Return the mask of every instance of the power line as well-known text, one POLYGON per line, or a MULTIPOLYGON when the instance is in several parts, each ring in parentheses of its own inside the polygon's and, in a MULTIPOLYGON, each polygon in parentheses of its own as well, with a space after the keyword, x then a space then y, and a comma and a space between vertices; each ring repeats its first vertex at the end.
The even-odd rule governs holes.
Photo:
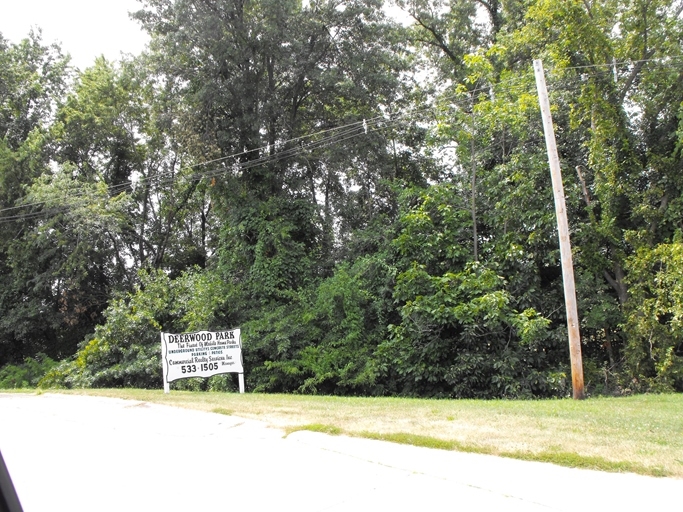
MULTIPOLYGON (((285 150, 244 162, 236 164, 237 169, 244 170, 274 161, 296 156, 304 152, 322 148, 328 146, 333 143, 348 140, 357 136, 367 134, 378 130, 370 128, 379 124, 391 125, 397 122, 379 115, 372 118, 356 121, 340 126, 289 139, 278 144, 282 146, 298 142, 299 144, 285 150), (316 141, 308 142, 303 141, 322 134, 328 135, 316 141)), ((185 171, 201 166, 222 161, 233 160, 258 152, 270 149, 270 144, 186 167, 177 171, 171 170, 141 178, 136 181, 129 181, 109 187, 108 191, 111 196, 145 181, 157 181, 161 185, 172 183, 185 171)), ((41 211, 4 217, 0 217, 0 223, 18 220, 24 220, 42 216, 41 211)), ((93 184, 89 183, 70 191, 69 198, 76 198, 92 191, 93 184)), ((48 201, 37 201, 1 209, 0 213, 8 212, 44 204, 48 201)), ((190 179, 200 179, 206 176, 212 177, 218 175, 215 169, 207 172, 194 173, 190 179)), ((219 174, 227 172, 223 169, 219 174)))
MULTIPOLYGON (((281 160, 298 156, 305 153, 326 147, 403 123, 406 118, 415 123, 414 117, 426 113, 435 113, 446 108, 466 109, 469 105, 470 99, 463 96, 481 93, 493 93, 497 95, 514 91, 513 85, 527 82, 531 88, 533 84, 533 76, 530 72, 495 83, 489 83, 472 89, 455 92, 438 98, 438 103, 405 109, 396 113, 383 114, 292 138, 276 143, 281 147, 291 146, 281 151, 272 152, 271 145, 266 145, 198 163, 177 170, 173 169, 110 186, 107 193, 111 196, 146 182, 156 181, 160 186, 174 183, 188 171, 220 162, 235 161, 233 165, 216 168, 184 176, 192 180, 216 177, 235 170, 242 171, 281 160), (238 162, 242 158, 266 151, 271 153, 254 159, 238 162), (446 101, 451 103, 447 107, 443 105, 446 101), (322 135, 322 139, 310 140, 322 135)), ((0 223, 22 220, 31 220, 52 213, 69 210, 71 206, 0 217, 0 223)), ((560 70, 570 70, 608 68, 656 61, 661 62, 663 58, 612 63, 561 67, 560 70)), ((90 182, 69 191, 68 199, 77 198, 94 191, 90 182)), ((0 209, 0 214, 43 205, 49 201, 36 201, 0 209)), ((556 85, 577 84, 576 76, 556 81, 556 85)), ((683 59, 683 57, 667 57, 668 60, 683 59)))
MULTIPOLYGON (((414 107, 403 113, 389 113, 389 120, 384 114, 356 121, 343 125, 288 139, 277 144, 282 146, 299 141, 303 141, 324 134, 331 134, 335 137, 335 132, 352 128, 366 127, 381 122, 392 124, 391 117, 398 118, 404 118, 412 114, 440 109, 439 105, 431 105, 423 107, 414 107)), ((167 176, 178 176, 184 171, 222 161, 234 160, 252 153, 270 150, 270 144, 259 147, 187 166, 177 171, 172 170, 141 178, 136 181, 131 180, 109 187, 109 194, 124 190, 141 182, 158 179, 167 176)), ((33 203, 29 203, 0 209, 0 213, 6 212, 33 206, 38 206, 45 203, 45 201, 38 201, 33 203)), ((493 85, 494 87, 528 79, 524 77, 516 77, 493 85)), ((440 101, 448 101, 463 95, 457 92, 450 95, 442 96, 440 101)), ((491 86, 484 86, 467 91, 471 93, 490 91, 491 86)), ((462 99, 462 103, 454 102, 453 106, 464 107, 467 101, 462 99)), ((301 145, 301 147, 311 147, 311 143, 301 145)), ((268 160, 261 157, 258 161, 268 160)))
POLYGON ((559 69, 564 70, 594 68, 605 68, 609 69, 616 66, 619 67, 632 66, 640 64, 644 64, 652 62, 667 63, 672 60, 683 60, 683 56, 667 56, 665 57, 659 57, 647 59, 619 61, 601 64, 593 64, 573 66, 564 66, 559 69))
MULTIPOLYGON (((229 160, 235 160, 253 153, 270 150, 270 144, 256 148, 247 150, 182 168, 178 170, 171 170, 140 178, 135 181, 131 180, 108 187, 110 195, 114 194, 146 181, 159 180, 160 184, 172 182, 185 171, 217 162, 229 160), (170 181, 163 178, 172 177, 170 181)), ((328 141, 337 136, 337 131, 344 135, 350 130, 362 129, 364 125, 369 126, 386 119, 382 116, 375 117, 350 123, 340 126, 323 130, 283 141, 277 145, 284 146, 301 141, 323 134, 330 134, 327 138, 323 138, 322 142, 328 141)), ((38 201, 0 209, 0 213, 8 212, 33 206, 39 206, 46 203, 46 201, 38 201)), ((80 191, 76 188, 71 190, 70 197, 77 197, 91 191, 92 183, 87 183, 81 188, 88 189, 80 191)), ((255 160, 246 161, 250 163, 256 161, 260 163, 268 161, 271 157, 261 157, 255 160)), ((315 147, 319 142, 301 144, 302 148, 315 147)), ((278 155, 284 152, 280 152, 273 155, 284 158, 278 155)), ((204 173, 194 173, 201 177, 204 173)), ((2 217, 1 221, 9 217, 2 217)), ((285 151, 292 152, 291 149, 285 151)))
MULTIPOLYGON (((345 130, 322 139, 265 156, 228 167, 216 168, 200 173, 195 173, 189 176, 190 180, 215 177, 229 172, 235 168, 241 171, 276 161, 297 156, 302 153, 321 148, 366 134, 378 131, 385 127, 378 127, 378 121, 384 118, 377 117, 369 122, 365 120, 365 128, 363 121, 356 122, 337 128, 345 130), (376 127, 371 129, 370 125, 376 127)), ((0 217, 0 223, 22 220, 30 220, 50 214, 58 213, 70 210, 74 205, 66 205, 62 207, 55 207, 37 212, 31 212, 8 216, 0 217)), ((159 185, 171 184, 176 181, 177 175, 172 176, 168 173, 162 173, 138 181, 145 181, 158 180, 159 185)), ((3 212, 33 206, 45 205, 49 201, 39 201, 1 210, 3 212)), ((86 191, 83 187, 75 193, 68 194, 67 198, 72 199, 80 197, 86 193, 93 192, 91 185, 86 191)), ((121 190, 130 186, 134 182, 127 182, 109 188, 109 192, 121 190)), ((256 150, 250 150, 216 160, 214 162, 249 154, 256 150)), ((330 132, 332 130, 325 130, 320 133, 330 132)), ((298 137, 292 141, 303 139, 298 137)))
MULTIPOLYGON (((420 107, 413 107, 401 113, 390 113, 388 118, 384 115, 379 115, 339 126, 296 137, 282 141, 278 145, 283 146, 301 141, 300 145, 277 153, 241 163, 236 166, 241 169, 249 169, 255 166, 282 159, 296 156, 306 150, 316 149, 330 145, 328 142, 338 136, 338 132, 345 136, 351 130, 363 128, 363 132, 359 132, 355 135, 368 134, 368 127, 381 122, 388 126, 395 124, 402 119, 422 112, 437 111, 441 109, 439 104, 420 107), (324 134, 330 134, 327 138, 308 143, 302 141, 324 134)), ((182 168, 177 171, 173 169, 135 180, 131 180, 108 187, 109 194, 113 196, 117 193, 147 181, 157 181, 161 185, 172 183, 185 171, 223 161, 235 160, 253 153, 271 150, 270 145, 265 145, 260 147, 242 151, 182 168)), ((452 100, 451 107, 464 108, 469 100, 453 101, 456 98, 461 98, 463 93, 458 92, 439 98, 440 102, 452 100)), ((0 213, 8 212, 45 204, 48 201, 38 201, 0 209, 0 213)), ((498 89, 502 85, 528 80, 528 77, 515 77, 492 85, 498 89)), ((29 218, 30 214, 20 214, 15 216, 0 217, 0 222, 29 218)), ((491 84, 467 91, 468 93, 485 92, 490 92, 491 84)), ((76 197, 88 193, 89 189, 80 191, 76 188, 71 190, 69 196, 76 197)), ((195 173, 191 178, 201 178, 207 173, 195 173)), ((343 137, 343 141, 354 137, 343 137)), ((33 216, 40 216, 40 212, 36 212, 33 216)))

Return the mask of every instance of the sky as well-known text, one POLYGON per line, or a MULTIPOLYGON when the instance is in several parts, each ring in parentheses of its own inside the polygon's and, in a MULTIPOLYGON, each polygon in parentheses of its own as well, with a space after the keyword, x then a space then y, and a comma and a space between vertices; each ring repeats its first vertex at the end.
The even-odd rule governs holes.
POLYGON ((103 55, 111 61, 120 58, 121 52, 135 54, 140 53, 149 39, 137 22, 129 18, 128 12, 139 10, 141 5, 137 0, 5 0, 0 13, 0 33, 10 41, 16 43, 27 36, 31 28, 42 28, 44 45, 59 41, 63 52, 71 55, 73 65, 82 70, 93 64, 96 57, 103 55))
MULTIPOLYGON (((119 59, 122 53, 139 54, 144 48, 149 38, 136 21, 130 19, 128 13, 140 10, 141 4, 136 0, 4 0, 0 15, 0 33, 11 42, 16 43, 27 36, 31 28, 43 30, 43 44, 60 43, 63 52, 71 55, 73 65, 82 70, 92 65, 96 57, 103 55, 109 60, 119 59)), ((406 22, 406 14, 393 7, 387 12, 401 22, 406 22)))

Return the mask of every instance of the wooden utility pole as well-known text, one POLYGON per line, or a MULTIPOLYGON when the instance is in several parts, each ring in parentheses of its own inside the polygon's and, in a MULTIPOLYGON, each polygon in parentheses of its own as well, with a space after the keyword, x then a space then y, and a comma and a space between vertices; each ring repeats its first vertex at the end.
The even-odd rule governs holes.
POLYGON ((471 101, 471 138, 470 142, 471 172, 471 214, 473 225, 473 253, 474 261, 478 263, 478 244, 477 221, 476 198, 476 172, 477 170, 475 156, 475 130, 474 117, 475 113, 474 108, 474 92, 472 92, 470 97, 471 101))
POLYGON ((562 179, 553 125, 542 63, 540 60, 534 60, 533 63, 545 136, 551 175, 558 228, 565 301, 566 307, 573 390, 573 399, 581 399, 585 398, 580 336, 571 248, 562 179))

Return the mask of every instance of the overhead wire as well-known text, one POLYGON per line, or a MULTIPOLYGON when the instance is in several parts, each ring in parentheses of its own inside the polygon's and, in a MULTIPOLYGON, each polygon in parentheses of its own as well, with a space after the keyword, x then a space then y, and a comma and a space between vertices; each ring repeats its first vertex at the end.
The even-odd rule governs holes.
POLYGON ((601 64, 592 64, 572 66, 562 66, 562 70, 580 69, 591 68, 611 68, 615 66, 619 67, 637 65, 637 64, 653 62, 664 62, 672 60, 683 60, 683 54, 678 56, 655 57, 647 59, 642 59, 623 61, 618 61, 601 64))
MULTIPOLYGON (((180 179, 186 178, 192 181, 205 178, 213 178, 230 172, 247 170, 262 165, 298 156, 303 153, 323 148, 402 123, 405 118, 410 118, 411 122, 415 122, 414 116, 424 113, 434 113, 447 108, 457 108, 466 109, 471 100, 467 97, 480 93, 493 93, 497 95, 510 90, 515 83, 533 82, 533 73, 512 77, 494 84, 487 84, 467 90, 457 91, 449 95, 441 96, 437 102, 421 107, 413 107, 397 112, 384 113, 335 127, 327 128, 279 142, 274 146, 286 148, 275 152, 270 144, 201 162, 177 169, 172 169, 109 186, 106 191, 112 196, 148 181, 155 182, 160 186, 176 183, 180 179), (195 169, 226 161, 228 165, 204 171, 190 172, 195 169), (238 161, 251 154, 269 152, 257 158, 238 161), (319 140, 314 139, 322 135, 319 140)), ((66 205, 62 208, 58 207, 0 217, 0 223, 22 220, 31 220, 70 209, 73 205, 66 205)), ((562 70, 597 68, 611 68, 615 66, 633 65, 640 62, 662 61, 662 58, 637 61, 626 61, 614 63, 561 67, 562 70)), ((94 183, 84 183, 82 187, 69 189, 68 199, 77 198, 93 192, 94 183)), ((49 201, 42 200, 0 209, 0 214, 44 205, 49 201)), ((570 83, 576 86, 576 76, 569 79, 561 79, 555 84, 570 83)), ((683 59, 683 57, 671 57, 671 59, 683 59)))
MULTIPOLYGON (((400 118, 422 111, 437 110, 439 105, 430 105, 423 107, 414 107, 403 113, 389 113, 389 120, 386 115, 380 115, 356 121, 343 125, 322 130, 282 141, 278 145, 282 146, 293 142, 302 141, 324 134, 331 134, 335 136, 337 131, 357 128, 361 126, 368 126, 380 122, 391 124, 391 117, 400 118)), ((214 163, 238 158, 253 153, 269 150, 271 145, 266 145, 250 149, 187 166, 177 171, 173 169, 147 177, 142 177, 137 180, 131 180, 118 184, 109 187, 110 193, 124 190, 138 183, 150 180, 154 180, 168 176, 176 177, 184 171, 214 163)), ((0 209, 0 213, 44 204, 45 200, 32 203, 27 203, 11 207, 0 209)), ((466 91, 468 94, 489 91, 492 87, 488 85, 466 91)), ((463 92, 457 92, 450 95, 442 96, 439 101, 447 101, 462 96, 463 92)), ((494 85, 494 87, 526 79, 523 77, 516 77, 494 85)), ((315 143, 301 144, 301 147, 312 147, 315 143)), ((462 104, 456 106, 465 107, 465 100, 462 100, 462 104)))
MULTIPOLYGON (((392 124, 392 120, 382 115, 374 117, 323 130, 286 140, 277 145, 283 146, 305 140, 323 134, 328 134, 321 139, 295 145, 289 148, 251 160, 247 160, 230 166, 228 170, 236 167, 241 170, 249 169, 266 163, 296 156, 302 152, 314 150, 376 130, 369 129, 379 123, 392 124)), ((156 181, 159 185, 163 185, 176 182, 182 175, 184 171, 189 171, 196 167, 218 162, 232 160, 254 153, 270 149, 269 144, 261 147, 236 153, 176 170, 171 170, 138 179, 128 181, 108 187, 108 193, 112 195, 146 181, 156 181)), ((0 217, 0 223, 19 220, 27 220, 45 215, 47 210, 0 217)), ((76 198, 93 191, 93 183, 88 183, 69 191, 69 199, 76 198)), ((186 177, 193 179, 200 179, 204 177, 213 177, 225 173, 227 169, 223 168, 219 170, 213 169, 207 172, 196 172, 186 177)), ((0 213, 8 212, 35 206, 44 205, 47 201, 43 200, 0 209, 0 213)))
MULTIPOLYGON (((250 160, 226 167, 216 168, 206 171, 183 176, 191 181, 219 176, 236 168, 241 171, 282 159, 294 157, 303 152, 318 149, 368 133, 378 131, 378 128, 369 128, 378 124, 378 118, 365 123, 367 130, 363 126, 363 121, 343 126, 344 130, 317 141, 298 146, 250 160)), ((74 205, 66 205, 62 207, 54 207, 48 210, 44 210, 0 217, 0 223, 22 220, 30 220, 47 215, 69 210, 74 205)), ((160 186, 175 183, 183 170, 192 169, 188 167, 173 174, 169 173, 158 174, 139 181, 156 181, 160 186)), ((86 191, 83 186, 67 195, 69 199, 74 199, 94 190, 91 183, 86 185, 90 185, 86 191)), ((136 183, 131 181, 113 186, 108 189, 109 194, 128 188, 136 183)), ((4 209, 0 211, 7 211, 34 206, 44 205, 48 201, 37 201, 14 207, 4 209)), ((216 160, 217 161, 224 160, 252 153, 256 150, 250 150, 216 160)), ((300 140, 300 137, 291 140, 300 140)), ((322 132, 329 132, 329 129, 322 132)))
MULTIPOLYGON (((239 158, 254 153, 264 151, 270 149, 270 145, 264 145, 259 147, 238 152, 228 155, 186 166, 179 170, 171 170, 159 173, 149 177, 143 177, 135 181, 131 180, 118 184, 109 187, 110 192, 122 190, 142 181, 152 180, 169 175, 177 176, 184 171, 222 161, 239 158)), ((379 115, 374 117, 352 122, 344 125, 328 128, 304 135, 288 139, 277 144, 280 146, 325 134, 373 123, 385 119, 384 116, 379 115)), ((39 201, 32 203, 27 203, 15 206, 0 209, 0 213, 37 205, 43 204, 45 201, 39 201)))
MULTIPOLYGON (((162 184, 170 182, 165 177, 171 177, 171 183, 182 174, 195 168, 222 161, 233 160, 258 152, 271 149, 269 144, 260 147, 238 152, 233 154, 184 167, 178 170, 173 169, 135 180, 131 180, 108 187, 110 195, 114 194, 146 181, 158 181, 162 184)), ((340 126, 322 130, 309 134, 282 141, 278 146, 283 146, 323 134, 332 134, 318 142, 304 144, 300 147, 314 147, 321 142, 325 142, 336 137, 338 132, 345 134, 364 125, 372 125, 385 118, 381 115, 376 117, 350 123, 340 126)), ((0 213, 12 211, 45 204, 46 201, 37 201, 0 209, 0 213)), ((77 197, 92 190, 93 183, 88 183, 83 186, 81 191, 77 188, 70 190, 70 197, 77 197)), ((267 161, 270 157, 261 157, 256 160, 247 160, 246 163, 267 161)), ((7 218, 2 216, 0 220, 7 218)), ((200 175, 205 173, 194 173, 200 175)))

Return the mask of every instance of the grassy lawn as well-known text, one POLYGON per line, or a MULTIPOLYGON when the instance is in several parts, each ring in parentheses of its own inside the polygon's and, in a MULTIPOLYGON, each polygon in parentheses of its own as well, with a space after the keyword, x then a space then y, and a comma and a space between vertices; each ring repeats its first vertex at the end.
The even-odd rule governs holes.
POLYGON ((131 399, 257 419, 288 432, 304 429, 405 443, 435 448, 477 452, 610 471, 627 471, 650 475, 683 478, 683 395, 644 395, 615 398, 592 398, 584 401, 562 400, 517 401, 433 400, 397 398, 365 398, 256 394, 198 393, 174 391, 167 395, 155 390, 117 389, 113 390, 72 390, 59 392, 131 399))

